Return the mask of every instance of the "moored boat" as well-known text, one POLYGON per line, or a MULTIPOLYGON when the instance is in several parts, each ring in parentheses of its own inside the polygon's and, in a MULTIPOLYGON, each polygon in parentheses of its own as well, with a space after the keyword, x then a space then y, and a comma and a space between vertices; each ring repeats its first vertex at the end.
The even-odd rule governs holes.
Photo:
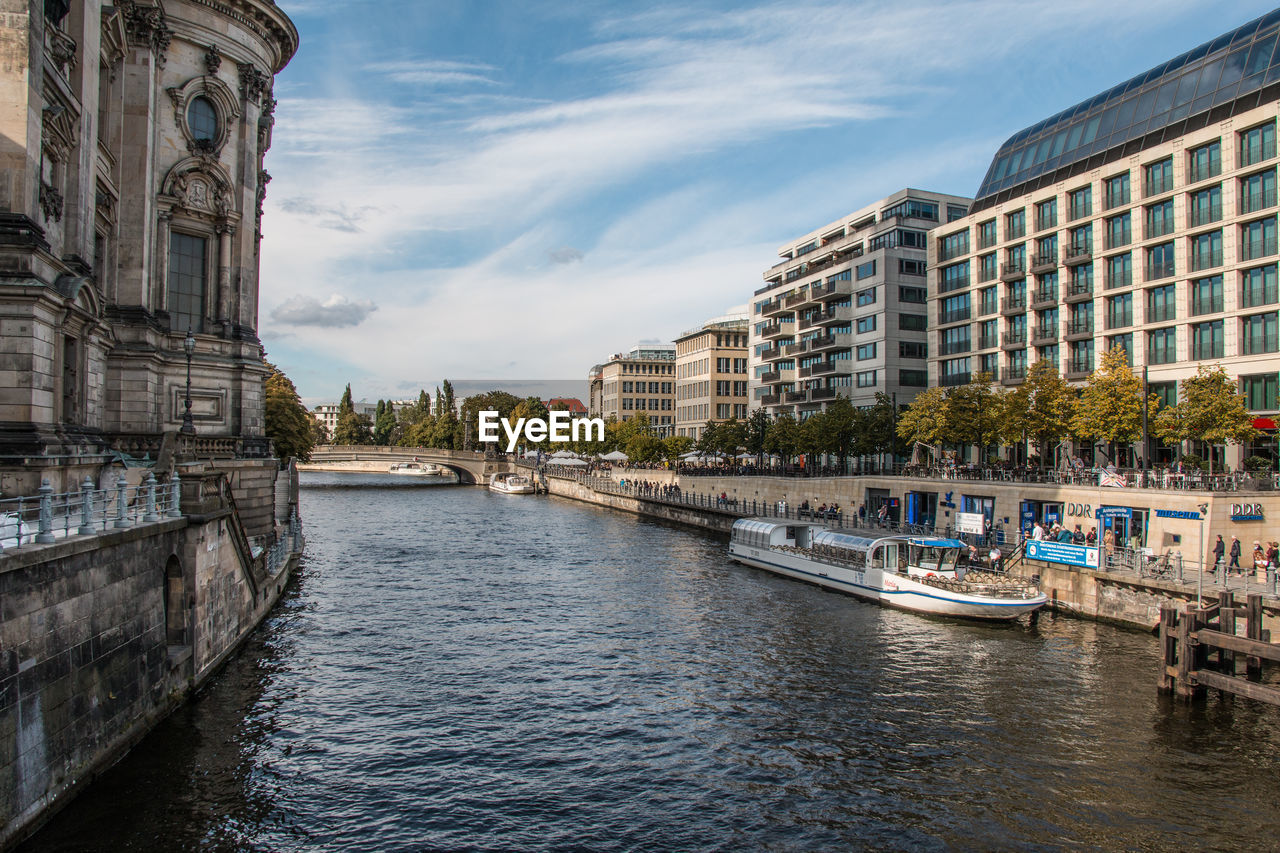
POLYGON ((498 473, 491 475, 488 486, 491 491, 507 494, 531 494, 535 491, 533 481, 526 475, 515 473, 498 473))
POLYGON ((423 476, 439 476, 442 472, 440 467, 432 463, 422 463, 414 461, 415 462, 402 462, 392 464, 389 469, 389 473, 400 475, 423 476))
POLYGON ((741 518, 733 526, 728 554, 738 562, 901 609, 937 615, 987 620, 1011 620, 1044 606, 1048 597, 1031 581, 998 573, 958 567, 959 555, 966 544, 958 540, 934 537, 904 536, 871 537, 827 529, 812 523, 741 518))

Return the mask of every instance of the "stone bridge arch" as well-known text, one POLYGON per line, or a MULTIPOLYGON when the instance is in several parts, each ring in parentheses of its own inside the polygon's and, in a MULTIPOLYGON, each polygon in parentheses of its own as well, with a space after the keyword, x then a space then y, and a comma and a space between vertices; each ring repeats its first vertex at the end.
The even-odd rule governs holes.
POLYGON ((393 463, 417 461, 436 464, 451 471, 458 476, 460 484, 470 485, 486 484, 491 474, 516 470, 514 463, 502 457, 481 452, 445 450, 421 447, 391 447, 360 445, 351 446, 325 445, 314 448, 310 463, 317 464, 352 461, 386 463, 388 469, 393 463))

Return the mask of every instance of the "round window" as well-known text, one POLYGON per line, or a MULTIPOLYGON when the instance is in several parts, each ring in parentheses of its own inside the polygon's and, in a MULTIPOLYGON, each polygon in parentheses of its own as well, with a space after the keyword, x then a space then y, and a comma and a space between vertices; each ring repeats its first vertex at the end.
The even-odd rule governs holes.
POLYGON ((207 97, 197 96, 188 105, 187 120, 189 128, 194 139, 198 141, 215 141, 218 130, 218 117, 213 105, 207 97))

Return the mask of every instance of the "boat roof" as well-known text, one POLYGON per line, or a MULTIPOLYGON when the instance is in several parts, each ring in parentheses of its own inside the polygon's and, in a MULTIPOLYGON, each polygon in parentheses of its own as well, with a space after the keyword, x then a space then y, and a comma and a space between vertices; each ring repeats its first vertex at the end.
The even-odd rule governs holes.
POLYGON ((958 539, 938 537, 909 537, 907 541, 911 544, 932 547, 946 547, 967 548, 968 544, 958 539))
POLYGON ((768 532, 781 527, 796 527, 801 526, 815 528, 823 528, 821 524, 797 520, 780 519, 776 520, 770 520, 755 518, 743 518, 735 521, 733 527, 740 530, 750 530, 768 532))

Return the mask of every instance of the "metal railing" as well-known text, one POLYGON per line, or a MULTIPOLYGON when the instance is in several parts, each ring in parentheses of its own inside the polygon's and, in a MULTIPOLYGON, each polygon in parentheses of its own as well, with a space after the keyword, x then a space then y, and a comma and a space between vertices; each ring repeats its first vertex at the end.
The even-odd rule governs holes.
POLYGON ((67 537, 97 535, 110 531, 181 517, 180 500, 180 479, 175 471, 162 485, 150 471, 141 484, 131 487, 122 476, 112 488, 98 489, 87 476, 78 491, 55 493, 47 479, 43 481, 38 494, 0 500, 0 550, 32 545, 50 544, 67 537))

